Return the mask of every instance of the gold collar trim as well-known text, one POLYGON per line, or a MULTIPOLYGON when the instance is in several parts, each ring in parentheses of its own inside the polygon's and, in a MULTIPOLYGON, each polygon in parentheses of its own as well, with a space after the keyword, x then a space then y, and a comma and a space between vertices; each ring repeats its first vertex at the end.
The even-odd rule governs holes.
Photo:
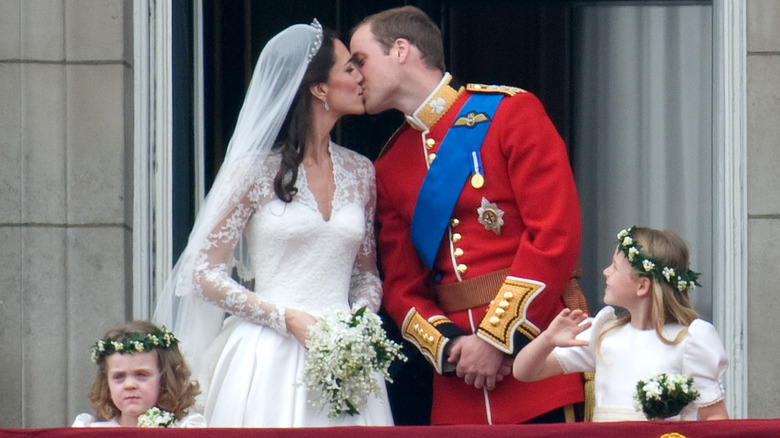
POLYGON ((456 100, 460 92, 449 85, 452 77, 449 73, 446 73, 439 84, 428 97, 412 115, 407 115, 406 118, 410 125, 417 130, 421 131, 425 131, 437 123, 453 104, 456 100))

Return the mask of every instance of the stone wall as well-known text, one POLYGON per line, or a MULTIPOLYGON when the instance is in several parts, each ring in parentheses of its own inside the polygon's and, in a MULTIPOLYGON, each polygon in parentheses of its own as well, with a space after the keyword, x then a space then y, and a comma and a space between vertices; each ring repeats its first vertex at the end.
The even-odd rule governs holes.
POLYGON ((773 0, 747 0, 747 125, 748 237, 748 264, 749 326, 748 338, 749 366, 748 411, 751 418, 780 418, 780 351, 777 334, 780 311, 780 288, 776 271, 780 265, 780 172, 780 2, 773 0))
POLYGON ((90 410, 87 393, 96 368, 89 360, 89 346, 111 326, 122 322, 131 314, 132 274, 132 118, 133 112, 132 37, 132 0, 1 0, 0 5, 0 243, 0 427, 44 427, 69 425, 75 412, 90 410))

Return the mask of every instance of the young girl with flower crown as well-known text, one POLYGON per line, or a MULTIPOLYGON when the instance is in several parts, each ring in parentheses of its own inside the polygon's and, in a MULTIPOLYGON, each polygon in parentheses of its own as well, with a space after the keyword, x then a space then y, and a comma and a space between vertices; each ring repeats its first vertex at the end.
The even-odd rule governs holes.
POLYGON ((178 347, 178 340, 172 332, 145 321, 136 321, 108 331, 103 339, 96 342, 92 348, 92 360, 98 364, 98 371, 89 394, 96 416, 86 413, 78 414, 72 427, 206 427, 205 418, 200 414, 188 414, 188 409, 192 406, 199 391, 198 384, 190 381, 190 372, 178 347))
POLYGON ((698 273, 689 270, 689 253, 685 242, 673 232, 634 227, 618 233, 618 244, 611 264, 602 272, 606 279, 604 301, 607 305, 592 320, 579 310, 564 309, 544 331, 518 354, 513 365, 513 376, 522 381, 535 381, 563 373, 595 371, 594 390, 595 396, 594 421, 640 421, 650 417, 662 418, 675 413, 655 414, 650 400, 667 407, 677 397, 688 396, 680 413, 671 418, 685 420, 728 419, 721 380, 728 364, 723 346, 713 326, 698 317, 687 295, 697 284, 698 273), (613 305, 627 310, 624 316, 616 316, 613 305), (656 384, 662 376, 664 384, 656 384))

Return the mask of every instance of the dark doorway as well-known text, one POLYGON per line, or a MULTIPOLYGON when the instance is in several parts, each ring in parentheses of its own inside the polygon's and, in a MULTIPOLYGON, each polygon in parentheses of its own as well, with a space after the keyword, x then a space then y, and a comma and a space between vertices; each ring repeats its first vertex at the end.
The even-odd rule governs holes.
MULTIPOLYGON (((569 104, 568 7, 565 1, 487 0, 477 2, 462 0, 377 1, 351 0, 292 0, 277 2, 243 0, 231 1, 203 0, 205 168, 206 188, 210 187, 222 161, 257 58, 265 43, 274 35, 291 24, 310 22, 315 17, 325 26, 336 30, 347 45, 351 28, 368 15, 389 8, 411 4, 424 10, 442 29, 447 68, 461 84, 472 82, 518 86, 532 92, 541 100, 562 136, 567 140, 569 128, 569 104)), ((387 387, 396 424, 408 425, 429 423, 431 369, 416 349, 406 346, 404 350, 410 360, 391 369, 396 383, 387 387)), ((395 110, 378 115, 348 116, 342 119, 336 129, 334 141, 375 159, 387 139, 403 123, 403 116, 395 110)), ((400 342, 401 338, 397 329, 386 317, 389 334, 400 342)))
MULTIPOLYGON (((203 0, 204 25, 205 137, 206 187, 210 186, 222 160, 256 60, 265 43, 275 34, 293 23, 308 23, 315 17, 325 26, 335 29, 347 44, 351 28, 367 15, 392 7, 412 4, 424 10, 442 29, 448 70, 462 83, 474 82, 517 86, 526 89, 539 97, 562 136, 568 140, 569 64, 567 31, 568 27, 568 6, 564 1, 498 0, 469 1, 463 0, 379 1, 365 2, 361 0, 292 0, 283 2, 203 0)), ((384 114, 346 117, 337 129, 335 141, 374 159, 385 141, 403 121, 401 113, 389 112, 384 114)))

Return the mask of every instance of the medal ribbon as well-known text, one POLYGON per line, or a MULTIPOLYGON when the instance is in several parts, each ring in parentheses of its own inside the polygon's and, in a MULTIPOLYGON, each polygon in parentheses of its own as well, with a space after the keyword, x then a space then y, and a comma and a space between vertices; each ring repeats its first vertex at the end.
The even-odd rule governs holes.
POLYGON ((426 266, 432 269, 435 257, 455 205, 466 180, 474 168, 473 153, 478 154, 496 109, 504 95, 500 94, 475 94, 470 97, 461 109, 453 124, 448 131, 431 165, 419 191, 411 226, 411 239, 426 266), (476 117, 482 120, 471 123, 459 123, 465 120, 474 120, 476 117))

